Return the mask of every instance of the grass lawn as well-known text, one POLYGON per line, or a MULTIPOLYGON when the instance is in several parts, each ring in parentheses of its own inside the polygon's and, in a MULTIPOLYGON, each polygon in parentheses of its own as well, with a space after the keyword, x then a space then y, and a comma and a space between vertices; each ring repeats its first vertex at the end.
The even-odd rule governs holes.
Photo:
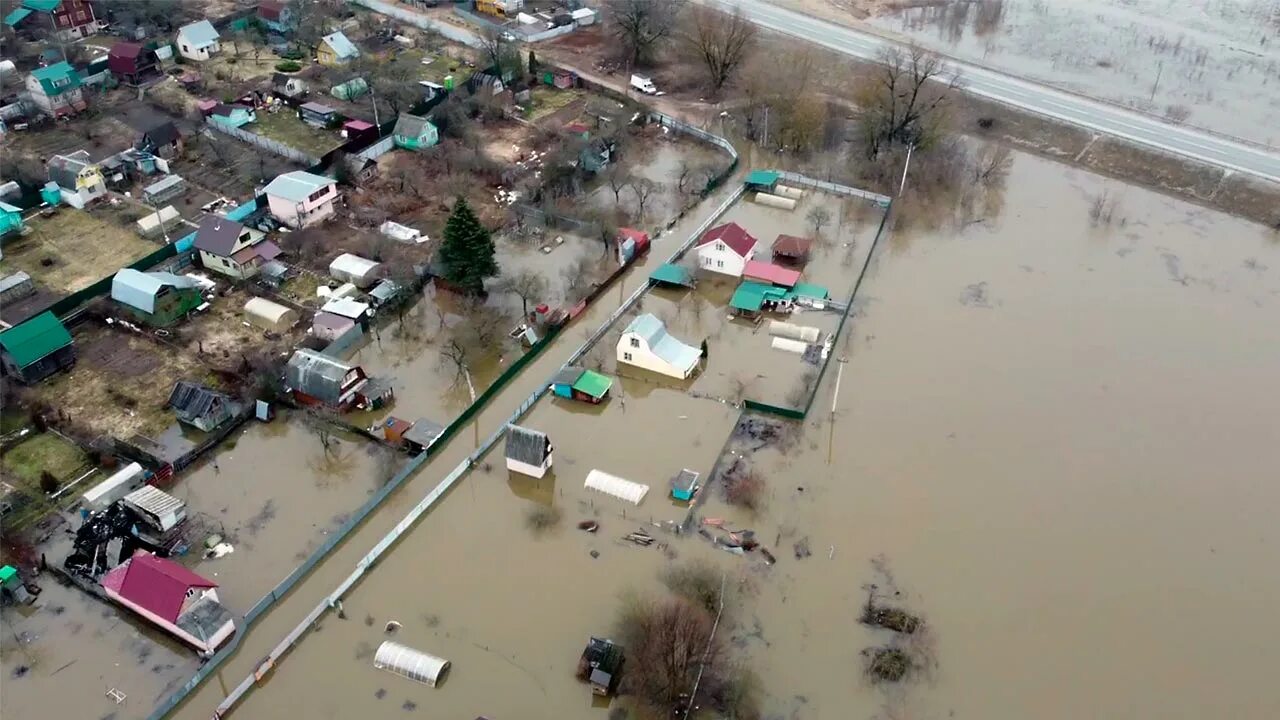
POLYGON ((584 96, 582 91, 574 89, 561 89, 545 86, 538 86, 531 89, 532 102, 526 119, 534 121, 552 114, 584 96))
POLYGON ((299 120, 292 111, 284 110, 274 113, 258 112, 256 121, 242 128, 280 142, 300 151, 317 157, 322 156, 340 145, 342 141, 336 130, 328 131, 315 128, 299 120))
POLYGON ((439 54, 432 56, 432 62, 425 64, 421 63, 422 54, 418 53, 413 61, 417 63, 418 71, 418 78, 443 85, 445 77, 452 74, 455 80, 455 87, 459 87, 474 75, 475 69, 467 65, 464 59, 446 54, 439 54))
POLYGON ((250 44, 246 42, 239 42, 241 53, 237 59, 231 51, 230 42, 224 39, 222 46, 223 52, 206 62, 199 64, 198 69, 202 73, 214 78, 218 72, 231 80, 247 80, 268 77, 275 71, 274 65, 282 60, 265 48, 259 49, 259 59, 255 62, 250 44))
POLYGON ((0 262, 0 273, 7 274, 20 270, 26 271, 36 282, 53 290, 69 293, 82 289, 125 266, 159 249, 158 245, 143 239, 131 230, 82 210, 64 207, 49 217, 35 217, 27 222, 33 231, 4 247, 4 258, 0 262))
POLYGON ((26 413, 10 407, 0 411, 0 434, 7 434, 21 429, 29 424, 29 419, 26 413))
POLYGON ((307 305, 318 305, 322 304, 316 294, 319 284, 319 279, 315 275, 305 272, 299 272, 296 276, 286 281, 281 288, 281 294, 292 299, 296 302, 307 305))
POLYGON ((39 488, 39 481, 42 471, 48 471, 60 480, 67 480, 72 473, 86 464, 87 459, 77 446, 50 432, 35 434, 7 451, 0 461, 9 480, 19 480, 23 484, 31 488, 39 488))

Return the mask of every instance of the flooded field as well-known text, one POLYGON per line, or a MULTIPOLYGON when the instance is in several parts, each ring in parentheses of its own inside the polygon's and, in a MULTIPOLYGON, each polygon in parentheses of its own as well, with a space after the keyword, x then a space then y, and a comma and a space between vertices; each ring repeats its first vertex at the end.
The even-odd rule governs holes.
POLYGON ((1216 132, 1274 146, 1280 145, 1280 51, 1275 3, 1270 0, 1219 2, 1212 0, 1074 0, 1070 2, 1046 2, 1042 0, 999 0, 981 3, 962 2, 926 3, 870 18, 867 22, 959 58, 1216 132))
MULTIPOLYGON (((287 575, 370 494, 393 473, 401 459, 387 451, 372 451, 368 442, 355 436, 338 436, 327 453, 314 433, 301 421, 279 418, 268 426, 251 421, 222 445, 218 453, 182 477, 169 492, 187 502, 192 522, 204 530, 191 540, 198 545, 210 533, 217 533, 234 546, 236 552, 218 559, 187 558, 184 564, 219 584, 219 600, 240 617, 287 575)), ((156 630, 136 616, 46 575, 40 579, 44 590, 34 612, 4 609, 4 715, 31 718, 57 706, 60 717, 141 717, 189 677, 199 664, 195 652, 156 630), (104 693, 116 687, 129 697, 119 708, 104 693), (52 697, 62 694, 62 704, 50 705, 52 697), (65 693, 65 687, 82 688, 83 692, 65 693)), ((46 551, 50 565, 60 561, 70 549, 71 535, 59 535, 46 551)), ((70 527, 79 527, 79 518, 70 519, 70 527)))
POLYGON ((652 592, 668 559, 706 556, 749 588, 729 611, 728 632, 759 677, 767 717, 1111 717, 1131 713, 1162 717, 1273 717, 1280 700, 1269 679, 1280 659, 1269 609, 1280 600, 1280 576, 1271 561, 1280 538, 1270 511, 1280 497, 1266 482, 1280 458, 1272 409, 1280 333, 1269 320, 1280 300, 1280 244, 1262 228, 1019 155, 1001 218, 949 232, 905 231, 879 249, 849 332, 834 418, 828 414, 837 374, 827 374, 815 409, 790 447, 755 449, 750 457, 769 483, 766 503, 752 513, 725 506, 713 486, 699 515, 754 529, 779 557, 775 566, 713 550, 704 540, 651 530, 666 548, 618 544, 620 534, 684 514, 666 498, 664 482, 675 467, 709 468, 728 435, 737 411, 714 400, 623 380, 603 409, 542 400, 524 424, 548 432, 557 449, 555 480, 513 480, 495 451, 346 598, 344 620, 330 614, 237 713, 252 717, 299 711, 317 717, 477 716, 606 717, 571 671, 588 633, 608 634, 622 592, 652 592), (863 680, 861 651, 889 639, 857 623, 868 582, 926 620, 916 677, 887 690, 863 680), (396 640, 452 660, 449 678, 435 690, 374 669, 371 654, 394 619, 396 640), (581 479, 593 467, 652 485, 640 508, 584 492, 581 479), (549 503, 561 508, 560 524, 539 534, 529 527, 529 509, 549 503), (1104 193, 1115 202, 1110 220, 1091 220, 1090 207, 1104 193), (584 517, 601 523, 596 535, 574 529, 584 517))

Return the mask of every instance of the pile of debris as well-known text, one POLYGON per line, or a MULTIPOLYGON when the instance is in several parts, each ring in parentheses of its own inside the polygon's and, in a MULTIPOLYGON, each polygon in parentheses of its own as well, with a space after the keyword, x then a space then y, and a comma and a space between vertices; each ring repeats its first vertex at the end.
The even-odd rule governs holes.
POLYGON ((766 548, 759 543, 753 530, 747 529, 735 530, 726 526, 726 522, 719 518, 703 518, 699 529, 698 534, 711 542, 714 546, 736 555, 742 556, 758 550, 761 556, 767 565, 772 565, 776 563, 776 557, 766 548))

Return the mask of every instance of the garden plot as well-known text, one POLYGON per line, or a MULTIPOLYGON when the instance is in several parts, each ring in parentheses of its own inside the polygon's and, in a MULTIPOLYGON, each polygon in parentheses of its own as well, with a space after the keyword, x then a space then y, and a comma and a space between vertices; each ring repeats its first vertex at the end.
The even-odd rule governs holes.
MULTIPOLYGON (((35 282, 56 292, 69 293, 80 290, 159 249, 157 245, 138 236, 131 228, 99 217, 99 210, 88 211, 65 207, 48 214, 35 217, 27 221, 31 231, 6 246, 0 269, 6 273, 21 270, 27 272, 35 282)), ((104 215, 112 212, 104 209, 104 215)))

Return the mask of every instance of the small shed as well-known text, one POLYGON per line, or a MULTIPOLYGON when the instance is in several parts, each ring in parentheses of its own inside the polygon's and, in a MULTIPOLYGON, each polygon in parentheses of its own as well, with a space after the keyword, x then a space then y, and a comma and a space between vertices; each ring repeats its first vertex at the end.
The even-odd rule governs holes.
POLYGON ((71 335, 57 317, 50 311, 46 311, 0 333, 0 364, 5 374, 25 384, 34 384, 74 364, 76 353, 71 335))
POLYGON ((375 652, 374 667, 388 671, 409 679, 435 687, 446 675, 450 666, 449 661, 417 650, 393 641, 384 641, 375 652))
POLYGON ((749 191, 772 193, 777 185, 780 178, 779 172, 767 170, 753 170, 746 178, 745 183, 749 191))
POLYGON ((19 271, 0 279, 0 303, 8 304, 36 294, 36 288, 30 276, 25 272, 19 271))
POLYGON ((543 478, 553 462, 553 448, 546 434, 541 432, 512 424, 507 428, 505 457, 508 470, 538 478, 543 478))
POLYGON ((755 260, 751 260, 746 263, 743 273, 744 280, 760 282, 786 288, 791 288, 800 280, 801 272, 770 263, 755 260))
POLYGON ((648 233, 632 228, 623 227, 618 230, 616 241, 619 265, 625 265, 646 253, 650 246, 650 237, 648 233))
POLYGON ((185 181, 179 175, 171 174, 143 188, 142 194, 145 202, 154 206, 159 205, 185 192, 185 181))
POLYGON ((317 313, 313 318, 312 333, 317 337, 328 342, 332 342, 350 331, 355 325, 355 320, 332 313, 322 311, 317 313))
POLYGON ((380 307, 392 301, 400 294, 402 290, 400 286, 392 280, 388 279, 384 279, 377 283, 368 293, 375 308, 380 307))
POLYGON ((656 268, 650 275, 650 280, 657 285, 675 287, 694 288, 696 284, 694 276, 687 268, 671 263, 667 263, 656 268))
POLYGON ((751 281, 741 283, 730 298, 730 307, 737 315, 745 317, 756 317, 761 311, 790 311, 792 304, 786 289, 763 283, 751 281))
POLYGON ((245 318, 250 324, 271 332, 284 332, 298 322, 299 317, 296 310, 260 297, 255 297, 247 301, 244 307, 245 318))
POLYGON ((415 454, 423 452, 440 438, 446 430, 444 426, 425 418, 418 418, 403 435, 404 442, 408 450, 415 454))
POLYGON ((349 282, 362 289, 372 286, 378 279, 379 263, 350 253, 343 253, 333 260, 329 266, 330 275, 341 282, 349 282))
POLYGON ((392 416, 386 419, 383 423, 383 435, 385 440, 395 446, 400 446, 403 442, 404 433, 408 431, 412 426, 412 422, 392 416))
POLYGON ((230 397, 199 384, 187 381, 178 381, 173 387, 167 405, 173 409, 178 420, 205 432, 210 432, 233 417, 239 408, 230 397))
POLYGON ((298 106, 298 118, 307 124, 320 128, 328 128, 337 120, 337 111, 332 107, 316 102, 308 102, 298 106))
POLYGON ((809 259, 813 241, 809 238, 780 234, 772 245, 772 254, 775 262, 781 262, 796 266, 803 266, 809 259))
POLYGON ((608 639, 591 637, 579 660, 577 671, 578 678, 591 684, 593 695, 604 696, 612 694, 617 688, 625 658, 623 648, 608 639))
POLYGON ((162 533, 169 531, 186 519, 187 514, 185 502, 159 489, 149 485, 145 485, 123 497, 122 503, 141 517, 155 530, 162 533))
POLYGON ((367 323, 372 310, 368 304, 345 297, 336 297, 327 301, 322 307, 322 312, 328 313, 347 318, 359 324, 367 323))
POLYGON ((686 468, 681 470, 679 474, 672 479, 671 484, 671 494, 673 498, 683 501, 691 501, 699 488, 699 473, 686 468))
POLYGON ((641 503, 649 490, 649 486, 624 479, 592 468, 583 484, 586 489, 594 490, 631 503, 637 506, 641 503))
POLYGON ((377 128, 372 124, 362 120, 354 119, 356 120, 349 120, 343 124, 342 131, 345 137, 350 141, 366 141, 376 139, 377 135, 377 128))
POLYGON ((599 404, 606 398, 613 383, 612 379, 594 371, 576 367, 570 366, 562 369, 553 380, 551 387, 553 393, 559 397, 578 400, 594 404, 599 404))
POLYGON ((394 144, 398 147, 411 150, 420 150, 434 146, 439 142, 439 136, 438 129, 425 117, 417 116, 401 112, 393 129, 394 144))

